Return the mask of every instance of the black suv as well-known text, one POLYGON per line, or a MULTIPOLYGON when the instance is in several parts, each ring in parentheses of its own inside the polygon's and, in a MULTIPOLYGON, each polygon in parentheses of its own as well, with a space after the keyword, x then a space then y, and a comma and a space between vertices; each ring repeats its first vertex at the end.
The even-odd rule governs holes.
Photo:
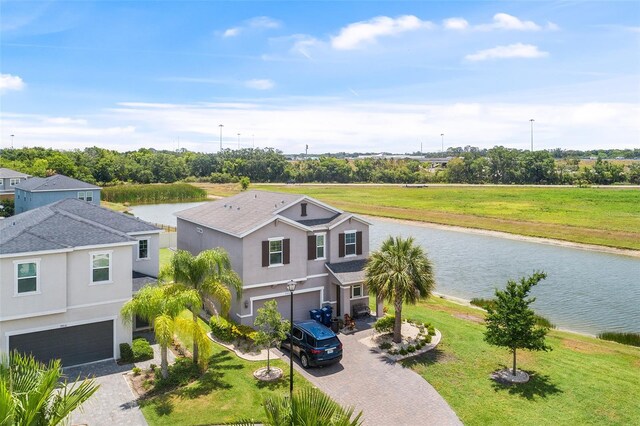
POLYGON ((303 367, 307 368, 311 366, 320 366, 334 363, 340 361, 342 357, 342 344, 334 332, 323 325, 313 320, 306 320, 308 321, 295 322, 293 326, 293 338, 287 332, 287 338, 281 345, 291 351, 291 340, 293 340, 293 348, 292 353, 298 356, 303 367))

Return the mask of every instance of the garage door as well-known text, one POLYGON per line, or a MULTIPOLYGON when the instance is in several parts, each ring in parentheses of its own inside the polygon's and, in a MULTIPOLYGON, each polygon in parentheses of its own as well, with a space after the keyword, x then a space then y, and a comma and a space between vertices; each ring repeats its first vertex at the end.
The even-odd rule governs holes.
POLYGON ((33 354, 36 359, 45 362, 54 359, 61 359, 63 367, 113 358, 114 354, 113 333, 113 320, 100 322, 16 335, 9 337, 9 346, 11 350, 15 349, 21 352, 33 354))
MULTIPOLYGON (((294 321, 310 319, 309 310, 314 309, 318 309, 321 307, 320 300, 320 291, 294 294, 294 321)), ((290 296, 285 296, 276 298, 278 308, 284 320, 290 318, 290 296)), ((272 299, 255 301, 253 307, 254 317, 257 313, 257 310, 263 307, 265 302, 272 299)))

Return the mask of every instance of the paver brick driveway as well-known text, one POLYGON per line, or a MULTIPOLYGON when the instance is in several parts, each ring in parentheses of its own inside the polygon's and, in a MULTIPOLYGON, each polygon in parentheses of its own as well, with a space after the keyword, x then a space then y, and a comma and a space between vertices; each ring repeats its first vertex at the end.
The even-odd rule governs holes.
MULTIPOLYGON (((364 424, 370 426, 383 426, 455 425, 461 425, 460 420, 446 402, 427 381, 410 369, 389 361, 358 341, 368 336, 371 330, 367 329, 348 335, 339 335, 344 347, 342 362, 327 367, 304 370, 295 360, 296 368, 312 383, 342 405, 355 406, 356 412, 363 411, 364 424)), ((285 350, 284 361, 288 354, 285 350)))

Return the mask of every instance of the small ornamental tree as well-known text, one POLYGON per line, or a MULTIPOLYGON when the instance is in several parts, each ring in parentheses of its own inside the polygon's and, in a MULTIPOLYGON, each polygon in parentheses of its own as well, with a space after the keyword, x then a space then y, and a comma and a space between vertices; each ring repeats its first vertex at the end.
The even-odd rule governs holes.
POLYGON ((536 272, 530 278, 522 277, 519 283, 509 279, 505 290, 495 290, 495 306, 487 306, 488 314, 485 320, 487 328, 485 332, 484 340, 492 345, 509 348, 513 356, 513 365, 512 374, 516 376, 516 350, 520 349, 548 351, 552 349, 544 343, 548 328, 537 326, 534 311, 528 307, 536 298, 528 298, 528 294, 533 286, 546 277, 545 272, 536 272))
POLYGON ((246 191, 248 188, 250 184, 250 180, 249 177, 245 176, 241 177, 243 178, 240 178, 239 182, 241 186, 242 191, 246 191))
POLYGON ((267 372, 270 372, 270 349, 276 346, 286 338, 286 331, 290 329, 290 324, 288 320, 283 320, 280 313, 277 308, 277 303, 274 299, 265 303, 263 308, 258 309, 254 325, 258 330, 257 335, 254 340, 257 345, 267 348, 267 372))

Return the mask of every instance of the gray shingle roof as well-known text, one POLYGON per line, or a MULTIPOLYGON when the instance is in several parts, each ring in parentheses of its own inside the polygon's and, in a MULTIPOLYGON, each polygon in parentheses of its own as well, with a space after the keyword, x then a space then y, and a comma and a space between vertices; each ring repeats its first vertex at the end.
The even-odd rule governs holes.
POLYGON ((341 284, 346 284, 364 281, 365 275, 364 270, 367 260, 368 259, 359 259, 361 260, 356 260, 338 263, 329 263, 325 264, 326 268, 339 280, 341 284))
POLYGON ((36 192, 40 191, 71 190, 100 190, 101 188, 95 185, 62 175, 54 175, 46 178, 34 177, 18 184, 15 187, 22 190, 36 192))
POLYGON ((6 168, 0 168, 0 179, 13 178, 24 178, 29 177, 30 175, 6 168))
POLYGON ((147 223, 120 213, 108 210, 80 200, 70 198, 28 211, 0 221, 0 254, 6 254, 34 252, 95 245, 99 245, 135 241, 135 239, 127 234, 133 232, 157 231, 158 229, 147 223))
POLYGON ((176 217, 204 226, 237 236, 241 235, 274 218, 277 211, 304 198, 304 195, 261 191, 247 191, 231 197, 211 202, 175 213, 176 217))

